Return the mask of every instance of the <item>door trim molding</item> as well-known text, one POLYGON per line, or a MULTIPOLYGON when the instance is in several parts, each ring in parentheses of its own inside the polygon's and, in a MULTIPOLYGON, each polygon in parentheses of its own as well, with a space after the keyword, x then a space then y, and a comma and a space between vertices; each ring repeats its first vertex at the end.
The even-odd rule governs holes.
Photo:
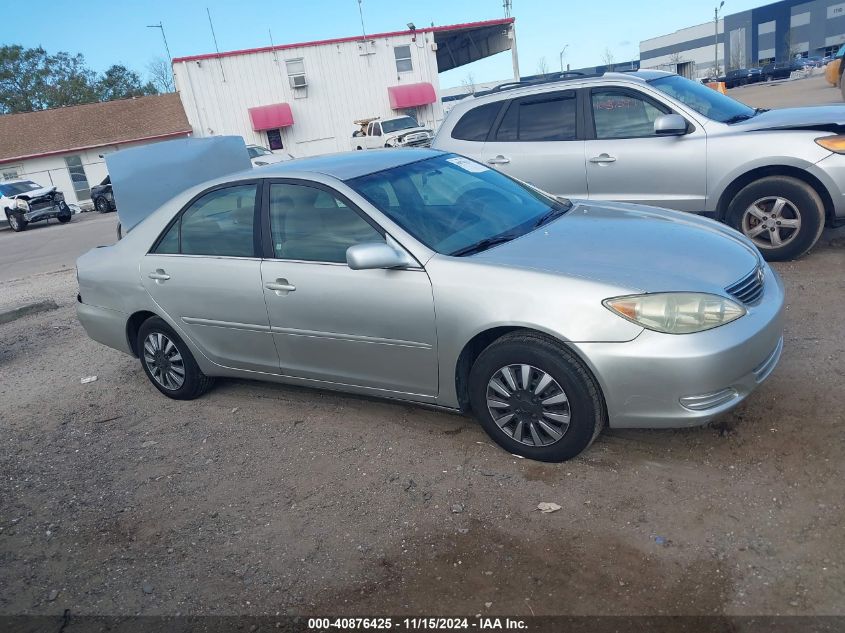
POLYGON ((433 349, 433 345, 425 343, 398 339, 393 339, 367 336, 309 330, 271 326, 270 331, 275 334, 285 334, 293 336, 300 336, 318 338, 322 338, 355 342, 396 346, 418 348, 430 350, 433 349))
POLYGON ((254 324, 214 320, 194 317, 182 317, 181 319, 185 324, 233 329, 240 330, 269 333, 271 329, 269 326, 254 324))

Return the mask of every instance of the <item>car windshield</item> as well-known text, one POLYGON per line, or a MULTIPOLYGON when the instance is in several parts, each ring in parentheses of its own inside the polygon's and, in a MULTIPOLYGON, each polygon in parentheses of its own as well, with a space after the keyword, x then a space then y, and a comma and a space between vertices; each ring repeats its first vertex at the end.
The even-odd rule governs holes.
POLYGON ((258 146, 250 146, 246 148, 251 159, 263 155, 268 155, 272 153, 268 149, 258 146))
POLYGON ((413 117, 408 116, 387 120, 382 122, 382 128, 384 133, 388 133, 395 132, 400 130, 414 128, 419 126, 418 122, 413 117))
POLYGON ((701 114, 711 119, 725 123, 733 123, 753 117, 757 111, 702 84, 698 83, 677 75, 671 75, 653 80, 648 83, 662 92, 672 97, 701 114))
POLYGON ((6 183, 0 184, 0 193, 5 196, 12 196, 17 195, 42 188, 41 186, 31 181, 20 181, 22 182, 6 183))
POLYGON ((568 201, 556 199, 469 159, 451 154, 446 154, 385 170, 350 180, 347 184, 419 241, 438 253, 457 256, 469 255, 523 235, 566 212, 572 206, 568 201))

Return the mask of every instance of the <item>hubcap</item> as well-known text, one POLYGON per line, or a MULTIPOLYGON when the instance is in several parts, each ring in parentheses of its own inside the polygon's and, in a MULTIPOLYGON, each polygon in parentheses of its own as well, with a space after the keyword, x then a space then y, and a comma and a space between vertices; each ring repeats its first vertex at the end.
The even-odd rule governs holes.
POLYGON ((18 227, 18 221, 16 216, 15 215, 11 215, 10 214, 9 219, 10 224, 13 229, 17 229, 18 227))
POLYGON ((183 385, 185 377, 184 361, 177 347, 165 334, 158 332, 152 332, 145 337, 143 356, 145 365, 157 383, 168 390, 177 390, 183 385))
POLYGON ((761 249, 770 249, 779 248, 790 243, 798 236, 801 225, 801 215, 797 207, 787 199, 781 197, 769 196, 758 200, 746 209, 742 219, 742 231, 749 238, 761 249))
POLYGON ((488 410, 494 421, 504 433, 519 443, 531 446, 548 446, 561 440, 569 428, 571 413, 568 399, 563 389, 551 375, 531 365, 519 364, 504 367, 495 372, 488 383, 486 395, 488 410))

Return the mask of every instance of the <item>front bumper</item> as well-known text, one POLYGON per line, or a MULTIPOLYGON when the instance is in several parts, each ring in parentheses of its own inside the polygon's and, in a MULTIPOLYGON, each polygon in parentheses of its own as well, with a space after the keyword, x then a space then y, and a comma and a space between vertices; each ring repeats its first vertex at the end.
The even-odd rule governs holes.
POLYGON ((33 222, 56 217, 60 215, 68 215, 72 213, 66 202, 63 201, 51 206, 46 206, 28 211, 23 214, 24 219, 28 222, 33 222))
POLYGON ((634 340, 626 343, 582 343, 573 345, 593 371, 603 390, 611 428, 676 428, 702 425, 735 407, 769 376, 779 361, 783 344, 784 289, 780 278, 767 266, 764 293, 758 305, 746 306, 747 314, 734 322, 705 332, 687 335, 668 335, 646 330, 634 340))
POLYGON ((829 194, 833 204, 833 224, 838 224, 845 220, 845 155, 832 153, 830 155, 811 166, 808 171, 822 182, 829 194))

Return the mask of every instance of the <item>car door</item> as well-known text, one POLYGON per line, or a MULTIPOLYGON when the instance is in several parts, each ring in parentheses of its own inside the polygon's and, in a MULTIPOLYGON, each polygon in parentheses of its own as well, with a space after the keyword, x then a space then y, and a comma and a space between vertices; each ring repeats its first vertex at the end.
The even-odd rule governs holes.
POLYGON ((142 261, 140 267, 141 282, 163 314, 200 349, 207 358, 220 365, 235 368, 278 373, 278 358, 272 341, 261 280, 261 259, 255 249, 260 242, 255 233, 260 200, 258 181, 251 181, 213 188, 198 196, 181 211, 142 261))
POLYGON ((367 136, 367 144, 368 148, 376 148, 382 146, 382 140, 381 142, 382 133, 381 124, 376 121, 369 123, 369 132, 367 136))
POLYGON ((590 94, 590 139, 586 140, 587 176, 590 200, 616 200, 646 204, 686 211, 697 212, 704 210, 706 197, 706 136, 704 130, 690 123, 686 134, 675 136, 657 136, 654 131, 655 118, 673 112, 668 106, 638 90, 620 87, 592 88, 590 94))
POLYGON ((543 93, 511 100, 499 115, 497 123, 484 145, 481 160, 498 170, 532 184, 555 195, 584 199, 587 195, 587 187, 583 136, 579 133, 577 93, 574 89, 543 93))
POLYGON ((319 183, 284 179, 271 181, 265 186, 265 259, 262 264, 262 276, 269 319, 283 374, 297 377, 390 392, 435 396, 438 388, 436 330, 432 290, 428 275, 420 266, 407 269, 351 270, 346 263, 346 248, 355 244, 387 240, 382 230, 344 196, 319 183))

